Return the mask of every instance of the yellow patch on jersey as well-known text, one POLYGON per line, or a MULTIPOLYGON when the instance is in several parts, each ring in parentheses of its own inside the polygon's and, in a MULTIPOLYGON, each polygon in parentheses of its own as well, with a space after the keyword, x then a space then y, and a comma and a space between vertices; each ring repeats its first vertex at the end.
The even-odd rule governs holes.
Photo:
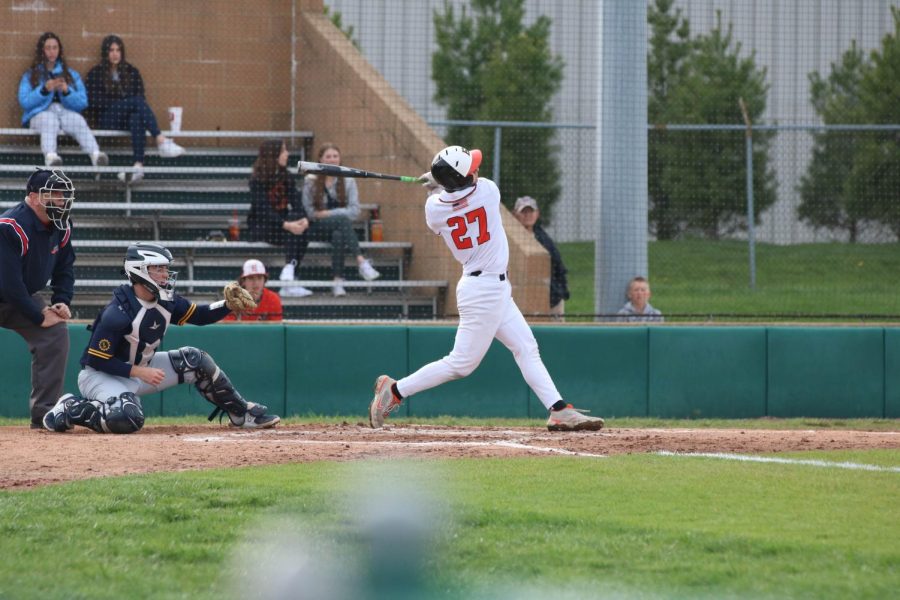
POLYGON ((104 352, 109 350, 111 346, 111 342, 107 339, 101 339, 98 343, 98 347, 101 351, 105 351, 104 352))

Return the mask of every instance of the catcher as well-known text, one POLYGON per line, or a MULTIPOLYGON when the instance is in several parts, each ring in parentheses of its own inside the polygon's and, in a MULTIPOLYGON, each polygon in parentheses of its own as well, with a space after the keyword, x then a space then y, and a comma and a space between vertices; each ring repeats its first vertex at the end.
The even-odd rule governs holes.
POLYGON ((170 323, 204 325, 218 322, 231 312, 250 311, 257 306, 248 292, 235 283, 229 283, 224 290, 225 300, 199 306, 174 293, 176 273, 168 269, 173 259, 169 250, 155 243, 136 243, 127 248, 123 270, 129 281, 113 291, 113 298, 93 323, 91 340, 81 359, 82 368, 78 377, 78 386, 82 396, 64 394, 43 419, 44 428, 61 433, 79 424, 100 433, 134 433, 142 428, 144 420, 140 396, 157 392, 181 383, 193 383, 203 396, 216 407, 208 419, 227 414, 233 426, 247 428, 268 428, 278 424, 280 417, 268 414, 265 406, 245 401, 210 355, 200 349, 188 346, 168 351, 156 352, 170 323))

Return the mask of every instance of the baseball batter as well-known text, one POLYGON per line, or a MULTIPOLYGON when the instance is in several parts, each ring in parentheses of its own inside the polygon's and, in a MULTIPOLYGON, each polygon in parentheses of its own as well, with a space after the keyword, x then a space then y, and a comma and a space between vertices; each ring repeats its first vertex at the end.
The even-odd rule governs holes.
POLYGON ((400 406, 403 398, 468 375, 480 364, 495 337, 511 351, 527 383, 550 412, 547 425, 549 430, 600 430, 605 422, 601 418, 588 416, 564 402, 541 359, 535 337, 513 299, 507 273, 509 250, 506 234, 502 225, 500 192, 493 181, 477 176, 482 157, 481 151, 452 146, 440 151, 432 161, 431 174, 444 190, 430 196, 426 202, 425 213, 427 226, 445 241, 456 260, 462 264, 463 274, 456 288, 459 322, 453 349, 446 357, 424 366, 414 373, 397 381, 384 374, 376 380, 374 397, 370 406, 370 423, 373 428, 382 427, 390 412, 400 406))
POLYGON ((227 414, 233 426, 248 428, 269 428, 281 421, 278 416, 268 414, 265 406, 246 401, 209 354, 197 348, 188 346, 168 351, 157 351, 170 323, 203 325, 218 322, 233 310, 249 310, 256 306, 249 294, 235 283, 225 286, 225 300, 199 306, 174 292, 176 273, 169 270, 173 257, 166 247, 152 243, 136 243, 127 248, 123 270, 130 281, 113 290, 113 298, 93 323, 91 339, 82 357, 77 386, 83 397, 65 393, 43 419, 44 428, 62 433, 78 424, 100 433, 134 433, 142 428, 144 420, 140 396, 161 391, 182 383, 192 383, 215 408, 209 420, 220 414, 227 414))

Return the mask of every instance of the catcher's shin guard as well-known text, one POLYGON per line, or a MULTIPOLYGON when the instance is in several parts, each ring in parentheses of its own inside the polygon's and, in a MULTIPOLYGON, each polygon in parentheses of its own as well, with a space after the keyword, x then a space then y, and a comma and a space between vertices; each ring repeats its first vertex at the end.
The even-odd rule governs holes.
POLYGON ((90 400, 70 395, 64 404, 65 416, 67 422, 72 425, 81 425, 89 428, 99 433, 110 433, 125 434, 137 432, 143 427, 144 417, 140 400, 136 395, 130 392, 125 392, 119 396, 110 398, 104 401, 96 400, 90 400))
POLYGON ((239 427, 258 428, 274 426, 280 419, 275 415, 266 415, 267 407, 247 402, 234 387, 227 375, 218 367, 210 355, 194 347, 185 347, 168 352, 170 359, 182 382, 184 373, 191 371, 196 375, 195 386, 206 399, 217 407, 209 416, 209 421, 223 413, 227 413, 232 424, 239 427))

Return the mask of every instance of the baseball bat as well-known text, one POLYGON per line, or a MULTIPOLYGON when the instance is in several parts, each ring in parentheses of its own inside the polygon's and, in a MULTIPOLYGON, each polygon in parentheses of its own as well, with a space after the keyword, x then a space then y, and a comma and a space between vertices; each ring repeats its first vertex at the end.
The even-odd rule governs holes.
POLYGON ((373 178, 391 180, 395 180, 410 183, 419 183, 422 181, 419 177, 405 176, 385 174, 357 169, 349 167, 304 161, 298 161, 298 169, 300 173, 309 173, 337 177, 366 178, 373 178))

